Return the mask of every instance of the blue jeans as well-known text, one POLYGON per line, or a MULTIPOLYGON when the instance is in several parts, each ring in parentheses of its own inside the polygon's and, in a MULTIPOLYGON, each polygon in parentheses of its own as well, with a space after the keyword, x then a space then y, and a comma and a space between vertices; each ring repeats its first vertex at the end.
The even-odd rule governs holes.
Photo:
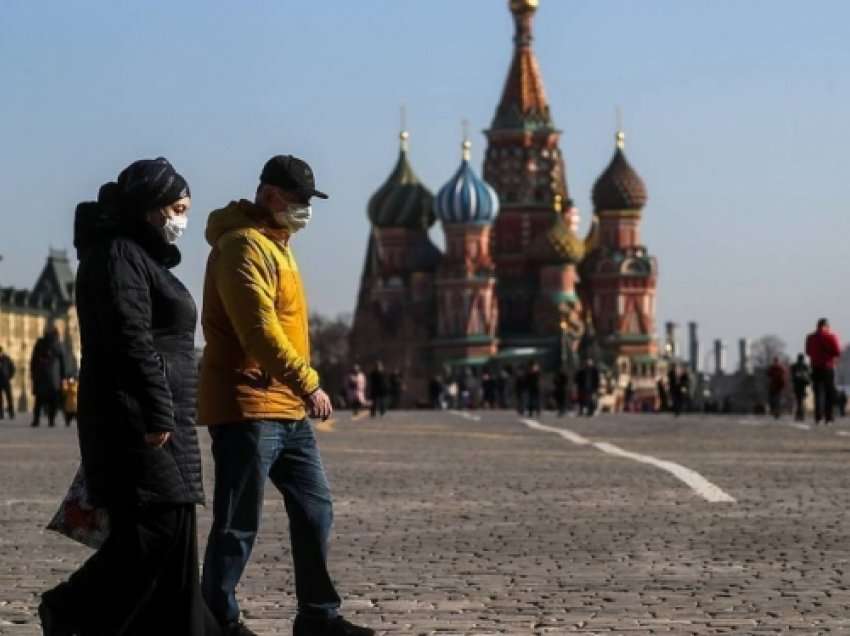
POLYGON ((341 602, 328 572, 326 561, 329 536, 333 518, 332 499, 312 426, 305 420, 247 421, 210 427, 215 468, 213 519, 205 556, 202 584, 203 593, 209 608, 223 625, 238 620, 239 610, 235 590, 251 555, 260 523, 267 476, 283 496, 288 516, 299 613, 319 617, 335 618, 341 602))

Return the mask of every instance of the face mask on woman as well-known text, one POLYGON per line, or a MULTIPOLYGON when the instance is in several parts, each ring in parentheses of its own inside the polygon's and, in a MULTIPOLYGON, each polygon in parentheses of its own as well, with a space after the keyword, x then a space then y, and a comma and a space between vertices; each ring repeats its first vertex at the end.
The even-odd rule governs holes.
POLYGON ((308 204, 288 204, 284 210, 274 212, 273 216, 276 223, 294 233, 306 227, 310 220, 312 215, 312 207, 308 204))
POLYGON ((184 233, 188 224, 188 212, 191 206, 191 199, 188 197, 183 197, 172 204, 156 211, 151 211, 147 217, 148 222, 154 225, 160 232, 164 240, 170 244, 174 244, 184 233))
POLYGON ((182 236, 186 229, 188 224, 188 217, 185 215, 168 216, 164 211, 162 212, 166 215, 165 222, 161 229, 164 238, 169 244, 173 244, 182 236))

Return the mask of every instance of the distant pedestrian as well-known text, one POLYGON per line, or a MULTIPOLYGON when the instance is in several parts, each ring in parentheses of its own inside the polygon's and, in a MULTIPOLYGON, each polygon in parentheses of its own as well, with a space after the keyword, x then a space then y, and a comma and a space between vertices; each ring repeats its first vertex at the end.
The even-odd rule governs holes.
POLYGON ((69 377, 63 384, 63 411, 66 427, 70 427, 77 416, 78 404, 78 392, 79 386, 75 377, 69 377))
POLYGON ((837 406, 840 417, 845 417, 846 413, 848 398, 847 392, 843 388, 837 392, 837 406))
POLYGON ((526 412, 527 390, 527 375, 520 369, 518 369, 514 375, 514 386, 515 406, 518 413, 522 415, 526 412))
POLYGON ((32 427, 39 427, 42 410, 47 412, 48 427, 53 427, 55 423, 55 418, 61 403, 62 382, 66 375, 64 353, 60 342, 58 329, 53 325, 49 325, 42 337, 37 340, 32 352, 30 367, 32 386, 35 401, 32 427))
POLYGON ((554 376, 553 390, 558 416, 561 417, 566 413, 567 409, 568 377, 563 369, 559 369, 554 376))
POLYGON ((832 422, 836 395, 835 380, 835 370, 841 351, 839 339, 836 333, 831 330, 827 319, 823 318, 818 321, 816 331, 808 335, 806 339, 806 352, 811 362, 815 409, 815 424, 823 421, 827 424, 832 422))
POLYGON ((668 372, 668 387, 672 404, 672 410, 675 416, 679 416, 681 414, 683 405, 682 398, 682 393, 680 385, 680 378, 677 367, 674 363, 668 372))
POLYGON ((791 381, 795 399, 795 419, 802 422, 805 418, 804 411, 804 406, 807 388, 811 383, 811 374, 810 369, 805 359, 805 355, 801 353, 798 356, 796 361, 790 368, 791 381))
POLYGON ((482 392, 482 406, 485 408, 494 408, 496 405, 496 382, 493 375, 489 369, 485 369, 482 374, 481 380, 482 392))
POLYGON ((656 387, 657 391, 659 400, 659 411, 664 412, 668 411, 670 409, 669 396, 667 388, 662 377, 657 380, 656 387))
POLYGON ((368 401, 366 397, 366 377, 359 365, 355 364, 346 379, 346 384, 347 400, 353 411, 353 415, 357 415, 360 409, 365 407, 368 401))
POLYGON ((445 408, 444 386, 443 381, 441 376, 437 375, 431 378, 429 382, 429 402, 432 409, 441 410, 445 408))
POLYGON ((767 371, 768 383, 768 392, 770 412, 775 419, 779 419, 781 412, 781 405, 782 395, 787 385, 786 372, 784 366, 776 356, 767 371))
POLYGON ((389 375, 388 384, 389 409, 396 410, 400 408, 402 399, 403 387, 403 383, 401 373, 397 368, 389 375))
POLYGON ((478 408, 480 404, 482 397, 481 385, 479 379, 471 368, 467 367, 463 376, 461 392, 464 408, 478 408))
POLYGON ((624 391, 624 403, 623 407, 624 411, 629 412, 633 410, 634 392, 634 388, 633 383, 629 381, 624 391))
POLYGON ((449 409, 458 409, 459 391, 459 384, 456 378, 451 377, 446 386, 446 395, 449 409))
POLYGON ((511 378, 509 371, 505 368, 502 368, 497 372, 495 381, 496 389, 496 399, 498 408, 503 409, 508 407, 507 393, 511 378))
POLYGON ((527 396, 527 407, 526 411, 529 417, 541 416, 541 370, 539 365, 536 361, 530 363, 527 370, 525 381, 527 396))
POLYGON ((369 399, 371 403, 371 416, 375 417, 379 415, 384 416, 386 412, 388 387, 387 378, 382 362, 378 361, 369 375, 369 381, 368 385, 369 395, 369 399))
POLYGON ((680 411, 690 412, 692 408, 691 378, 687 368, 684 368, 680 376, 679 375, 678 389, 680 397, 680 411))
POLYGON ((15 419, 15 410, 12 392, 12 380, 16 372, 16 368, 13 361, 5 352, 2 346, 0 346, 0 419, 3 419, 7 410, 11 419, 15 419), (4 411, 4 399, 5 397, 6 406, 4 411))
POLYGON ((584 362, 582 368, 577 371, 575 378, 576 389, 578 393, 579 411, 579 415, 584 414, 591 417, 595 414, 597 406, 596 401, 601 384, 601 377, 599 371, 596 367, 593 359, 587 358, 584 362))

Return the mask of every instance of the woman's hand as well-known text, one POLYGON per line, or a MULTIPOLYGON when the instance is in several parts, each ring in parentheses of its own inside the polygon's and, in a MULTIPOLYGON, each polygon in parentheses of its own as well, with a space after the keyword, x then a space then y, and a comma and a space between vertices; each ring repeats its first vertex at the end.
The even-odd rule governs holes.
POLYGON ((171 433, 169 432, 158 432, 154 433, 149 433, 145 434, 145 441, 147 445, 156 448, 160 448, 170 439, 171 433))

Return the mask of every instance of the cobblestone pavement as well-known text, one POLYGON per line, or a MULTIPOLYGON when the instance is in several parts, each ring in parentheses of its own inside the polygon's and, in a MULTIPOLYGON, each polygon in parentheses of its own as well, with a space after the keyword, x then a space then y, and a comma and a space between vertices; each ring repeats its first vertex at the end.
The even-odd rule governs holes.
MULTIPOLYGON (((550 432, 529 430, 515 414, 484 412, 465 417, 450 413, 399 412, 377 421, 342 414, 318 433, 335 495, 336 521, 331 563, 349 617, 375 626, 382 634, 675 634, 850 633, 850 519, 849 431, 838 428, 805 430, 764 420, 655 416, 608 416, 589 419, 542 417, 541 422, 693 469, 737 500, 733 503, 708 503, 681 481, 656 467, 606 454, 591 445, 577 445, 550 432)), ((40 635, 34 614, 39 592, 69 575, 90 551, 43 529, 76 468, 78 456, 74 429, 31 429, 22 421, 0 423, 0 634, 40 635)), ((265 523, 240 591, 246 622, 260 634, 289 634, 294 601, 286 518, 276 492, 268 489, 265 523)), ((209 510, 200 510, 202 550, 209 522, 209 510)), ((205 432, 207 492, 211 475, 205 432)))

